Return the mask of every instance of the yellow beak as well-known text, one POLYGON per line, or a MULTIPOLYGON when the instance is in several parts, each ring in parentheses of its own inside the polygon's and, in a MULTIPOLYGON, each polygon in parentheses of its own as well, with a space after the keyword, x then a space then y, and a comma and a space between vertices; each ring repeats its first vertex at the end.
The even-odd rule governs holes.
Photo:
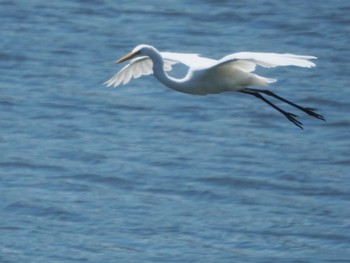
POLYGON ((129 53, 118 60, 117 59, 116 64, 121 63, 132 58, 137 52, 131 52, 129 53))

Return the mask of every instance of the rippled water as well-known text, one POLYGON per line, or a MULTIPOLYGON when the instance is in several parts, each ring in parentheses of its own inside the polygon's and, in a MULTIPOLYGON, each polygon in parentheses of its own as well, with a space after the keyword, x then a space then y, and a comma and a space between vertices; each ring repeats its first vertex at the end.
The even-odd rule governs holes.
POLYGON ((0 262, 350 262, 350 135, 349 42, 350 4, 346 1, 253 1, 205 1, 190 3, 186 1, 123 1, 93 0, 85 1, 1 0, 0 5, 0 115, 0 234, 0 262), (285 52, 318 56, 317 67, 313 69, 287 67, 258 71, 263 75, 280 79, 270 87, 279 94, 301 104, 317 108, 328 120, 324 123, 298 112, 306 130, 301 131, 264 103, 243 94, 223 94, 197 97, 171 91, 150 76, 135 80, 117 89, 108 89, 101 84, 121 68, 112 62, 140 43, 152 44, 161 50, 200 53, 213 59, 239 51, 285 52))

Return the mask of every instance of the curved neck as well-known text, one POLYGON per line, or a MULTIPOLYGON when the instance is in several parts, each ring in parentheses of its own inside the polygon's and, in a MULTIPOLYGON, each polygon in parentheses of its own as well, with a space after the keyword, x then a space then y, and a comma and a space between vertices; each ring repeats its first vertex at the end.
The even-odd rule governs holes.
POLYGON ((162 57, 159 52, 151 52, 153 53, 148 55, 152 61, 153 63, 153 73, 158 80, 163 84, 168 87, 177 91, 187 93, 185 83, 185 79, 178 79, 171 77, 165 73, 164 68, 164 62, 162 57))

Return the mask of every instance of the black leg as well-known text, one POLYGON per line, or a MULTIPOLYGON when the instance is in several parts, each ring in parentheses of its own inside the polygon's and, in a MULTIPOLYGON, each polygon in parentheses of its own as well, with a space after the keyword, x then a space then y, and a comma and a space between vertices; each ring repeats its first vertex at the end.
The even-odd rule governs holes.
POLYGON ((307 107, 303 107, 292 102, 283 98, 268 90, 254 89, 250 88, 246 88, 245 90, 253 92, 263 93, 269 96, 271 96, 292 106, 302 111, 311 116, 321 120, 325 121, 325 118, 321 115, 316 113, 315 110, 315 109, 307 107))
POLYGON ((297 117, 298 116, 288 112, 287 112, 278 107, 268 100, 259 93, 254 91, 245 89, 246 90, 239 91, 239 92, 247 94, 252 95, 260 99, 269 105, 282 114, 290 121, 303 130, 302 123, 296 119, 297 117))

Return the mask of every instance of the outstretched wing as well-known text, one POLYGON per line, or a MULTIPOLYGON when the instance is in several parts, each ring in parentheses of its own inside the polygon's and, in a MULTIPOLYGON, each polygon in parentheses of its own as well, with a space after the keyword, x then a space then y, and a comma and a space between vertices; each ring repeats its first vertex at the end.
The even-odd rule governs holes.
POLYGON ((200 54, 184 53, 163 52, 161 52, 161 54, 164 60, 170 60, 176 63, 181 63, 192 69, 199 68, 207 67, 211 66, 217 62, 217 60, 207 58, 203 57, 202 58, 200 54))
MULTIPOLYGON (((103 84, 105 84, 109 87, 112 86, 116 87, 120 85, 121 84, 125 84, 129 82, 132 78, 138 78, 144 75, 149 75, 153 73, 153 69, 152 68, 153 64, 150 58, 146 56, 142 56, 144 57, 140 57, 132 59, 129 63, 110 79, 103 84)), ((176 62, 169 60, 164 60, 164 71, 168 71, 172 70, 172 65, 176 63, 176 62)))
MULTIPOLYGON (((262 77, 252 73, 255 69, 257 65, 268 68, 280 66, 312 67, 316 65, 308 60, 317 58, 316 57, 310 56, 305 56, 290 54, 263 53, 247 52, 240 52, 234 54, 228 55, 219 60, 213 65, 207 68, 205 76, 222 76, 220 77, 228 82, 227 86, 231 86, 227 89, 232 89, 232 87, 239 87, 251 85, 265 86, 276 81, 276 79, 262 77)), ((204 81, 209 82, 211 78, 205 78, 204 81)))
MULTIPOLYGON (((133 78, 138 78, 144 75, 149 75, 153 73, 153 63, 151 59, 146 56, 134 58, 123 68, 115 75, 109 80, 104 83, 109 87, 112 86, 116 87, 121 84, 125 84, 129 82, 133 78)), ((205 66, 210 65, 218 61, 210 59, 201 57, 197 54, 174 53, 170 52, 160 52, 163 58, 165 71, 171 71, 174 64, 181 63, 188 67, 192 68, 205 66)))
POLYGON ((246 52, 240 52, 228 55, 219 60, 217 64, 214 65, 215 67, 221 65, 229 63, 233 63, 235 66, 240 67, 243 71, 251 72, 255 70, 255 66, 258 65, 263 67, 270 68, 280 66, 291 66, 306 67, 308 68, 313 67, 316 65, 312 62, 308 60, 317 58, 313 56, 297 55, 291 54, 285 53, 287 54, 268 53, 246 52))

